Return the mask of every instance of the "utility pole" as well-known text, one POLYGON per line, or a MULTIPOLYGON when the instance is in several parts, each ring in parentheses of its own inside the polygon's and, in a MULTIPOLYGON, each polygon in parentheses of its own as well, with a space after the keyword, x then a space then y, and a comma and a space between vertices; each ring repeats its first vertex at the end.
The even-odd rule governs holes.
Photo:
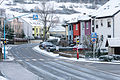
POLYGON ((5 42, 6 38, 5 33, 5 26, 7 22, 7 21, 12 20, 18 18, 20 18, 24 16, 29 15, 29 12, 28 14, 20 15, 22 16, 15 17, 5 20, 4 21, 4 59, 6 59, 6 55, 5 48, 5 42))

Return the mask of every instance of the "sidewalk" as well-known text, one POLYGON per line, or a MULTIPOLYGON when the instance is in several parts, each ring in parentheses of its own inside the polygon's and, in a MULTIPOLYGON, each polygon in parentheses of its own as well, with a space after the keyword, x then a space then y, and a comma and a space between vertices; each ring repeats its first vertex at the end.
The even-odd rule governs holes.
POLYGON ((40 77, 34 74, 28 70, 26 69, 18 63, 17 64, 14 60, 14 58, 11 53, 10 54, 8 50, 11 49, 12 45, 7 45, 6 48, 6 57, 7 59, 0 62, 0 73, 2 73, 0 76, 0 80, 42 80, 42 78, 38 78, 40 77))
POLYGON ((43 80, 41 79, 37 76, 23 67, 19 64, 14 62, 0 62, 0 70, 1 72, 4 76, 6 78, 9 80, 43 80))

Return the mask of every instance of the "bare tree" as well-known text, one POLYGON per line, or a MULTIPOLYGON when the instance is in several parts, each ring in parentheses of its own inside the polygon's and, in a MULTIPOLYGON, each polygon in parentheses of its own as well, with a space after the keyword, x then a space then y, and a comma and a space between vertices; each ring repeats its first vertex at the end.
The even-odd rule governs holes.
MULTIPOLYGON (((88 51, 93 51, 93 43, 95 45, 94 48, 96 53, 98 53, 98 52, 100 49, 102 45, 103 41, 103 36, 99 36, 101 37, 99 39, 98 36, 95 43, 92 42, 91 37, 92 36, 84 36, 83 41, 83 46, 84 48, 88 48, 90 50, 88 51)), ((96 54, 97 56, 99 55, 97 54, 96 54)), ((85 50, 84 49, 84 51, 85 51, 85 50)))
POLYGON ((43 41, 46 41, 47 39, 47 33, 49 32, 50 28, 55 26, 58 22, 59 20, 57 16, 55 16, 55 14, 54 5, 50 4, 47 4, 46 0, 45 2, 44 0, 41 4, 41 5, 39 13, 40 17, 40 21, 42 22, 43 26, 43 41))

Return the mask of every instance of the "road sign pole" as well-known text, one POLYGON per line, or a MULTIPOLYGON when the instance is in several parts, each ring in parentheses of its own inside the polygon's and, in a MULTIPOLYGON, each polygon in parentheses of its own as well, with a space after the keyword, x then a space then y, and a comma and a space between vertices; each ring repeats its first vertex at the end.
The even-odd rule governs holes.
POLYGON ((77 59, 79 59, 79 52, 77 47, 77 59))
POLYGON ((93 57, 95 60, 95 44, 93 44, 93 57))
MULTIPOLYGON (((5 28, 6 20, 4 20, 4 42, 5 40, 5 28)), ((4 44, 4 59, 6 59, 5 47, 5 41, 4 44)))

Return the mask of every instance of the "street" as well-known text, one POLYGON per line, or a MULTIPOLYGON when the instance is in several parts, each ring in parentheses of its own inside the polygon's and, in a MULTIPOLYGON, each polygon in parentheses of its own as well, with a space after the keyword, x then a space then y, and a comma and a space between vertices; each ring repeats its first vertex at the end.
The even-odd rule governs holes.
MULTIPOLYGON (((12 50, 9 50, 9 53, 13 53, 11 54, 15 57, 15 61, 19 63, 28 70, 40 77, 40 79, 45 80, 120 80, 120 69, 119 64, 103 64, 97 63, 81 62, 74 61, 63 59, 62 59, 55 57, 51 57, 42 53, 35 52, 32 48, 38 45, 39 44, 22 44, 24 45, 15 46, 10 49, 12 50)), ((25 74, 24 72, 23 74, 25 74)))

